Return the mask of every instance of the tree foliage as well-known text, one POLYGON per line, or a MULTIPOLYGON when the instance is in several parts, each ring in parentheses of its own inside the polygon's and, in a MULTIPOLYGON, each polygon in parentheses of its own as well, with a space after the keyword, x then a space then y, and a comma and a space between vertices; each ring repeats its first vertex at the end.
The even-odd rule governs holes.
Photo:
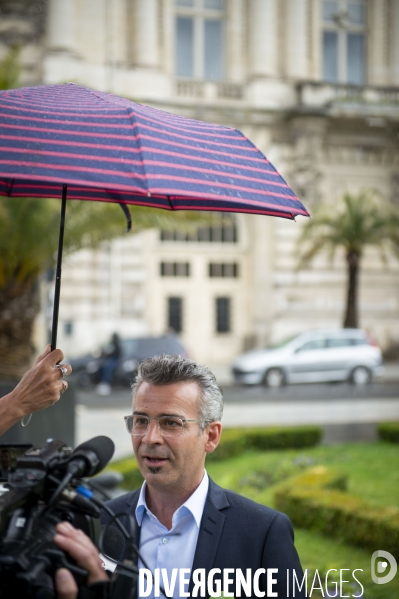
MULTIPOLYGON (((38 280, 39 275, 55 265, 58 244, 61 201, 54 199, 13 197, 0 199, 0 378, 16 378, 27 369, 34 349, 31 340, 34 320, 40 308, 38 280)), ((118 205, 100 202, 72 200, 67 202, 65 225, 64 250, 65 255, 83 248, 96 248, 103 242, 125 234, 126 228, 126 218, 118 205)), ((156 227, 167 228, 178 228, 190 231, 195 227, 209 221, 209 214, 192 212, 169 212, 164 210, 131 206, 132 222, 132 234, 142 229, 156 227)))
POLYGON ((0 90, 4 90, 14 88, 18 86, 18 84, 20 73, 20 63, 19 58, 20 54, 20 50, 19 46, 14 46, 9 49, 7 53, 0 62, 0 90))
POLYGON ((338 205, 323 203, 313 212, 312 219, 305 224, 299 240, 300 255, 299 268, 306 267, 320 252, 327 252, 330 260, 333 260, 337 250, 343 247, 347 264, 347 294, 345 315, 343 323, 344 327, 358 327, 359 323, 357 303, 358 293, 358 278, 361 261, 366 247, 374 247, 378 249, 382 260, 386 262, 389 254, 396 254, 399 258, 399 214, 397 210, 377 193, 369 190, 364 190, 356 194, 345 193, 341 201, 338 205))
MULTIPOLYGON (((38 276, 55 265, 58 242, 61 199, 26 198, 22 197, 2 197, 0 201, 0 378, 17 378, 28 368, 33 351, 32 338, 34 320, 40 309, 38 276)), ((111 203, 73 200, 67 202, 65 226, 64 249, 65 254, 84 248, 96 248, 101 242, 125 234, 126 220, 120 207, 111 203)), ((144 228, 178 228, 188 231, 209 221, 210 213, 187 211, 171 211, 135 206, 131 206, 132 222, 132 233, 144 228)), ((12 47, 0 62, 0 89, 17 87, 20 68, 18 47, 12 47)))

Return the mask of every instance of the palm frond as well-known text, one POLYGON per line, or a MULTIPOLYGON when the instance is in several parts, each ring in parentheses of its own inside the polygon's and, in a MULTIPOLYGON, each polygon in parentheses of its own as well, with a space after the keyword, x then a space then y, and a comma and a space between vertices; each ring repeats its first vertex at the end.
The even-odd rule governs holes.
MULTIPOLYGON (((58 242, 60 210, 60 199, 14 198, 0 198, 0 288, 4 286, 8 280, 12 279, 21 282, 33 279, 41 272, 49 268, 54 262, 58 242)), ((64 247, 65 254, 87 247, 92 248, 98 247, 102 242, 126 234, 126 220, 119 206, 107 203, 74 200, 67 202, 64 247)), ((206 212, 183 211, 171 212, 150 208, 131 206, 133 232, 148 228, 176 229, 191 232, 197 227, 216 223, 219 216, 206 212)))
POLYGON ((14 88, 18 86, 19 79, 20 75, 20 50, 19 46, 12 46, 9 50, 5 56, 0 62, 0 90, 4 90, 14 88))
POLYGON ((347 253, 354 252, 361 256, 366 246, 373 246, 379 249, 381 256, 385 257, 388 251, 399 247, 399 212, 390 204, 384 200, 378 192, 365 190, 355 194, 345 193, 340 203, 336 206, 329 204, 321 204, 319 208, 314 211, 312 220, 307 222, 298 241, 299 268, 304 268, 316 255, 325 250, 329 252, 330 261, 332 260, 337 248, 342 247, 347 253))

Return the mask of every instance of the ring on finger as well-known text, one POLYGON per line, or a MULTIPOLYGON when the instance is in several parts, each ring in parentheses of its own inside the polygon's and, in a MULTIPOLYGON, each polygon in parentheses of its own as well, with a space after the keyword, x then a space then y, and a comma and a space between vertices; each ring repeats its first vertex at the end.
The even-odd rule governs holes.
POLYGON ((61 382, 62 384, 62 388, 60 392, 61 394, 65 392, 68 388, 68 383, 66 381, 62 380, 61 382))
POLYGON ((62 375, 62 377, 64 377, 68 375, 68 369, 64 366, 60 364, 61 365, 56 365, 56 369, 57 368, 61 371, 62 375))

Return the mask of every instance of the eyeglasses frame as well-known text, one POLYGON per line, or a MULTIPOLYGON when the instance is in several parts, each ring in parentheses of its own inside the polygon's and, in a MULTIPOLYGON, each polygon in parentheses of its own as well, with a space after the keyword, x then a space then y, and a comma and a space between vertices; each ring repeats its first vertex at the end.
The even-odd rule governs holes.
POLYGON ((170 416, 170 418, 175 418, 182 421, 183 425, 178 435, 170 435, 166 434, 160 429, 159 422, 160 418, 168 418, 167 415, 156 418, 149 418, 143 415, 143 417, 148 418, 148 425, 146 431, 142 433, 134 433, 129 431, 127 422, 128 418, 132 418, 135 414, 131 414, 124 417, 125 423, 127 431, 131 436, 142 436, 146 435, 150 427, 150 423, 153 421, 157 421, 157 426, 159 433, 163 436, 170 437, 174 437, 181 436, 183 430, 186 423, 189 422, 205 423, 209 423, 212 421, 203 420, 189 419, 185 419, 180 417, 174 416, 170 416))

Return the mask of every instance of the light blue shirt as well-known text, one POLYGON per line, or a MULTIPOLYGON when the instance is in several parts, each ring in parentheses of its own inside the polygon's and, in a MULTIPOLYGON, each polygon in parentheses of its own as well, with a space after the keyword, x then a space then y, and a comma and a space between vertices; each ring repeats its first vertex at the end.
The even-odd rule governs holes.
MULTIPOLYGON (((209 486, 209 479, 205 470, 201 483, 187 501, 174 512, 172 519, 172 527, 169 531, 147 507, 145 495, 146 483, 143 483, 136 509, 136 518, 141 529, 139 550, 149 569, 153 572, 157 569, 161 572, 161 568, 165 568, 170 582, 173 569, 187 569, 191 571, 183 576, 189 581, 199 533, 199 529, 209 486)), ((179 596, 179 573, 178 575, 173 595, 175 599, 179 596)), ((147 597, 154 599, 154 585, 151 594, 147 597)), ((160 580, 161 587, 165 587, 161 573, 160 580)), ((189 582, 184 585, 184 592, 188 591, 189 582)), ((145 568, 144 564, 139 560, 139 568, 145 568)))

